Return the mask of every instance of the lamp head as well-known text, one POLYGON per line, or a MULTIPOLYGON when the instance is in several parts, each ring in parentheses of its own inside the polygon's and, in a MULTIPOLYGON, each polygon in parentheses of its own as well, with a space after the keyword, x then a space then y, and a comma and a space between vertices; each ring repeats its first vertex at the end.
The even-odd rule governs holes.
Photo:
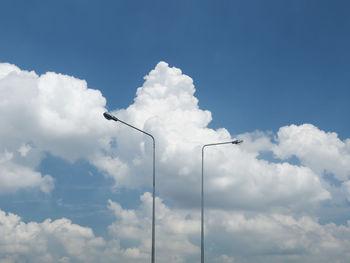
POLYGON ((103 115, 107 120, 111 120, 115 118, 110 114, 108 112, 104 112, 103 115))
POLYGON ((232 144, 240 144, 244 141, 242 140, 236 140, 232 141, 232 144))

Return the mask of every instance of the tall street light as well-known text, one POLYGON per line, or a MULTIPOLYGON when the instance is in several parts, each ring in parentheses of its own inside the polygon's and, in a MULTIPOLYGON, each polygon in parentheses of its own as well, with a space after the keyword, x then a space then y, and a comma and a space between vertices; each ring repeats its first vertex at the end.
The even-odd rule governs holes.
POLYGON ((236 140, 232 141, 226 142, 207 144, 203 145, 202 150, 202 168, 201 187, 201 263, 204 263, 204 151, 205 147, 212 146, 227 144, 239 144, 243 142, 242 140, 236 140))
POLYGON ((151 262, 154 263, 155 261, 155 141, 154 137, 150 134, 125 122, 108 113, 109 112, 106 112, 102 115, 108 120, 113 120, 117 122, 119 121, 120 122, 128 126, 145 134, 151 137, 153 142, 153 197, 152 216, 152 253, 151 262))

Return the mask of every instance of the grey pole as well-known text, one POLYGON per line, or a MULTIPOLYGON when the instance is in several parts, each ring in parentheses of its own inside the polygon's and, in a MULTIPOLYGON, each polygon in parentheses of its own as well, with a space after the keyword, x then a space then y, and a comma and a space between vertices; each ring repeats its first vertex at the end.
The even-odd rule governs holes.
POLYGON ((155 141, 154 137, 150 134, 144 131, 125 122, 108 113, 109 112, 105 112, 104 114, 103 112, 104 117, 108 120, 113 120, 117 122, 119 121, 120 122, 126 125, 143 133, 151 137, 153 142, 153 188, 152 192, 153 196, 152 211, 152 253, 151 262, 154 263, 155 261, 155 141))
POLYGON ((205 147, 212 146, 220 145, 225 144, 239 144, 243 142, 242 140, 235 140, 233 141, 218 143, 207 144, 203 145, 202 150, 202 165, 201 188, 201 263, 204 263, 204 151, 205 147))

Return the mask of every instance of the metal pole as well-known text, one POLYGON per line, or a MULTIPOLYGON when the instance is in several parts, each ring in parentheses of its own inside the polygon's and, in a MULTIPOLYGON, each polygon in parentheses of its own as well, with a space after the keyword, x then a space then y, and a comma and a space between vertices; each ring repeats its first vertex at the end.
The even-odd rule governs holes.
POLYGON ((204 263, 204 151, 205 147, 209 146, 213 146, 225 144, 239 144, 243 142, 242 140, 233 140, 235 141, 224 142, 220 143, 206 144, 202 146, 202 167, 201 186, 201 263, 204 263))
POLYGON ((204 222, 203 224, 204 220, 204 150, 205 146, 203 146, 202 149, 202 168, 201 187, 201 263, 204 263, 204 222))
POLYGON ((155 263, 155 141, 154 137, 150 134, 138 128, 119 119, 112 115, 107 112, 106 112, 102 115, 108 120, 113 120, 117 122, 119 121, 120 122, 126 125, 143 133, 151 137, 153 142, 153 180, 152 189, 153 200, 152 207, 152 246, 151 259, 151 263, 155 263))
POLYGON ((154 263, 155 261, 155 141, 153 136, 150 137, 153 139, 153 199, 152 216, 152 255, 151 262, 154 263))

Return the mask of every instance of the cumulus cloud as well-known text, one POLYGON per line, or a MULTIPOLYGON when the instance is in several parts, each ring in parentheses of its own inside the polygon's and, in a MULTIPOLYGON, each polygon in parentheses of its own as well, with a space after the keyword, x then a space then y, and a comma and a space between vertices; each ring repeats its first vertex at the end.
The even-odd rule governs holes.
MULTIPOLYGON (((161 262, 195 262, 200 252, 198 247, 189 240, 199 236, 199 221, 197 217, 194 219, 191 211, 178 210, 174 211, 165 205, 161 199, 156 198, 156 238, 157 260, 161 262)), ((121 246, 126 245, 129 247, 125 252, 129 257, 142 262, 146 261, 149 257, 149 253, 151 248, 151 242, 152 202, 152 197, 150 193, 145 193, 140 197, 141 205, 136 209, 123 209, 119 203, 109 201, 109 207, 114 213, 117 219, 109 228, 112 233, 114 233, 114 237, 121 241, 121 246)))
POLYGON ((108 133, 101 117, 106 102, 99 91, 88 89, 85 81, 76 78, 50 72, 39 76, 34 72, 24 71, 13 65, 6 63, 0 63, 0 113, 2 120, 2 126, 0 130, 0 155, 2 162, 0 173, 1 188, 6 192, 11 192, 22 189, 38 187, 45 192, 49 192, 53 187, 53 178, 49 175, 43 175, 35 170, 47 153, 60 157, 72 162, 80 158, 88 159, 97 152, 105 147, 104 136, 108 133))
POLYGON ((286 126, 279 129, 278 134, 278 145, 273 150, 275 154, 278 158, 285 159, 295 156, 301 160, 302 164, 310 168, 319 174, 323 174, 324 172, 331 173, 339 180, 344 181, 350 178, 350 140, 341 141, 335 132, 325 132, 310 124, 304 124, 299 126, 295 125, 286 126))
MULTIPOLYGON (((7 262, 11 263, 20 262, 68 262, 72 263, 81 262, 100 262, 107 263, 111 262, 130 263, 144 262, 150 260, 151 236, 150 226, 151 222, 152 200, 150 192, 140 196, 141 206, 134 210, 123 209, 119 203, 110 201, 108 207, 115 214, 116 220, 109 228, 112 238, 108 240, 95 236, 92 229, 74 224, 69 220, 65 218, 54 220, 47 219, 41 223, 33 222, 26 223, 18 216, 10 213, 6 213, 0 210, 0 262, 7 262)), ((167 207, 161 200, 157 198, 157 260, 170 263, 185 262, 195 262, 200 249, 188 239, 193 238, 199 234, 198 218, 192 220, 190 212, 182 211, 174 211, 167 207)))
POLYGON ((0 157, 0 193, 3 194, 9 193, 15 191, 19 189, 28 189, 39 188, 45 193, 49 193, 52 189, 54 180, 51 176, 47 175, 42 176, 41 174, 26 166, 13 162, 14 154, 9 152, 4 152, 0 157))
MULTIPOLYGON (((0 151, 14 154, 6 168, 0 174, 0 178, 7 178, 10 170, 18 176, 12 176, 12 186, 7 187, 8 191, 36 186, 48 193, 53 186, 53 179, 48 175, 41 175, 35 170, 47 152, 72 162, 80 158, 86 159, 101 170, 107 176, 114 178, 116 187, 121 186, 133 188, 150 184, 152 149, 150 138, 117 123, 108 122, 101 117, 105 109, 106 100, 98 90, 89 89, 86 82, 72 77, 50 72, 39 76, 32 72, 21 70, 13 65, 1 63, 0 72, 0 111, 4 118, 5 128, 0 131, 2 138, 9 138, 0 142, 0 151), (29 181, 25 184, 18 179, 25 176, 29 181)), ((216 130, 207 127, 212 118, 210 112, 199 108, 192 79, 176 68, 170 67, 164 62, 160 62, 145 78, 143 86, 137 89, 134 103, 127 108, 112 112, 120 118, 151 133, 156 139, 158 188, 161 195, 166 194, 179 205, 196 206, 198 202, 200 179, 201 145, 208 143, 232 140, 233 136, 224 127, 216 130), (196 190, 192 185, 199 185, 196 190)), ((245 146, 206 148, 205 172, 207 185, 208 205, 231 207, 249 207, 254 208, 270 206, 298 207, 302 196, 302 204, 310 204, 331 198, 330 194, 323 186, 320 180, 320 168, 316 165, 329 157, 314 149, 313 156, 308 149, 300 153, 300 148, 294 149, 289 141, 295 141, 294 137, 288 140, 288 131, 299 129, 305 130, 303 126, 282 127, 277 135, 278 144, 271 142, 270 138, 263 136, 252 141, 250 133, 240 136, 248 141, 245 146), (284 159, 294 154, 303 160, 302 166, 294 165, 287 162, 274 163, 258 158, 260 152, 267 149, 273 151, 278 158, 284 159)), ((333 134, 327 135, 319 129, 317 134, 332 147, 331 154, 334 160, 349 149, 348 142, 342 142, 333 134)), ((347 154, 343 159, 342 166, 330 164, 322 168, 334 172, 343 179, 348 172, 347 154)), ((299 140, 305 139, 305 143, 311 150, 314 143, 308 143, 306 136, 298 136, 299 140)), ((328 153, 326 148, 322 153, 328 153)))
MULTIPOLYGON (((212 118, 210 111, 199 108, 192 79, 176 68, 161 61, 145 78, 144 84, 138 88, 133 104, 125 109, 111 111, 119 118, 154 135, 156 142, 156 171, 157 193, 161 198, 157 198, 157 257, 163 262, 197 262, 199 253, 199 218, 198 209, 200 201, 201 149, 203 144, 232 140, 236 137, 245 140, 242 145, 226 145, 205 148, 205 184, 208 257, 212 262, 328 262, 332 261, 345 262, 349 261, 349 225, 322 224, 312 211, 335 196, 350 200, 350 139, 340 140, 336 133, 323 131, 310 124, 283 126, 276 134, 258 131, 234 135, 224 128, 215 129, 207 128, 212 118), (325 177, 331 173, 341 186, 331 186, 325 177)), ((101 116, 106 109, 106 101, 99 90, 88 89, 86 81, 72 77, 51 72, 39 76, 34 72, 28 72, 8 63, 0 63, 0 112, 2 119, 0 150, 0 191, 5 194, 24 189, 39 189, 47 194, 54 188, 54 180, 52 176, 40 173, 37 168, 48 153, 71 162, 81 159, 87 160, 106 176, 114 179, 116 187, 137 188, 152 186, 152 144, 150 138, 119 123, 108 122, 101 116)), ((33 222, 25 223, 16 215, 0 212, 1 241, 0 262, 24 262, 28 258, 33 262, 116 262, 141 262, 150 257, 151 196, 146 192, 141 198, 140 207, 125 210, 117 201, 109 201, 109 207, 117 219, 109 228, 111 239, 107 240, 94 236, 92 229, 76 225, 67 219, 47 220, 41 223, 33 222)))
POLYGON ((316 218, 308 216, 303 216, 299 218, 277 214, 263 214, 247 215, 240 213, 221 211, 216 210, 209 213, 208 239, 215 248, 216 251, 230 251, 229 256, 234 257, 237 262, 343 262, 347 262, 350 258, 350 252, 348 248, 350 240, 350 222, 345 225, 338 226, 333 223, 321 225, 316 218))
MULTIPOLYGON (((48 219, 40 223, 33 222, 25 223, 16 215, 0 211, 0 232, 2 233, 0 241, 0 262, 98 262, 107 263, 111 262, 130 263, 144 262, 150 260, 151 236, 151 215, 152 199, 150 193, 145 193, 140 197, 141 205, 135 209, 125 209, 117 202, 109 201, 109 209, 114 213, 116 220, 109 228, 112 239, 108 240, 95 236, 92 229, 74 224, 69 220, 64 218, 53 221, 48 219)), ((297 218, 279 214, 258 213, 253 215, 239 212, 216 210, 211 210, 206 213, 206 224, 205 233, 206 257, 208 261, 221 263, 244 262, 325 262, 348 262, 350 258, 350 221, 345 225, 336 226, 333 222, 322 226, 315 217, 305 216, 297 218)), ((173 263, 178 262, 184 263, 199 262, 200 254, 199 244, 200 220, 196 211, 183 209, 172 209, 165 205, 161 199, 157 198, 156 203, 157 212, 156 223, 156 261, 173 263)))
MULTIPOLYGON (((210 111, 199 109, 198 100, 194 95, 195 90, 192 79, 176 68, 170 68, 166 62, 160 62, 145 78, 143 86, 138 88, 133 104, 127 108, 112 112, 119 118, 151 133, 156 138, 158 190, 163 195, 171 199, 181 206, 189 206, 194 207, 198 205, 201 168, 201 145, 209 143, 233 140, 233 136, 224 128, 215 130, 207 127, 212 118, 210 111)), ((317 203, 332 197, 322 184, 319 172, 306 165, 293 165, 287 161, 276 163, 258 158, 261 151, 274 151, 275 147, 284 152, 282 146, 271 140, 271 135, 260 132, 255 134, 243 134, 237 136, 247 141, 241 146, 229 146, 209 147, 205 153, 205 168, 207 203, 208 206, 231 208, 266 209, 279 207, 285 209, 294 209, 317 203)), ((111 147, 110 151, 100 158, 96 165, 107 172, 110 176, 118 179, 118 184, 128 186, 150 184, 151 162, 151 141, 140 134, 132 131, 127 127, 119 127, 116 138, 111 137, 110 141, 116 140, 115 148, 111 147), (117 153, 118 159, 112 160, 109 155, 117 153), (120 169, 120 161, 129 167, 120 169), (111 161, 116 164, 114 170, 111 161), (124 176, 127 169, 128 175, 124 176)))
POLYGON ((45 263, 52 262, 98 262, 101 255, 100 249, 105 249, 106 243, 102 238, 95 237, 91 229, 72 224, 70 220, 64 218, 53 221, 48 219, 41 223, 31 222, 27 223, 23 222, 19 216, 13 214, 0 211, 0 229, 1 235, 0 244, 0 262, 7 262, 11 263, 18 262, 41 262, 45 263))

